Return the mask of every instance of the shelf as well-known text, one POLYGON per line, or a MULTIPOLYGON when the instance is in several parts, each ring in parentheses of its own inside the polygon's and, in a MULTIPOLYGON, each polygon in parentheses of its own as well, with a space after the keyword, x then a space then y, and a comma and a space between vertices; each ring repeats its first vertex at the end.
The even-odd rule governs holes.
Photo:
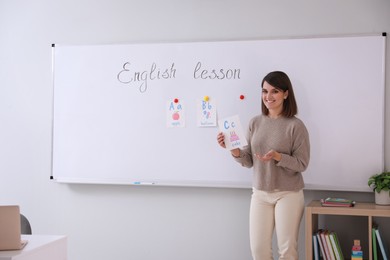
POLYGON ((369 250, 369 260, 372 260, 372 229, 373 217, 390 217, 390 206, 381 206, 374 203, 369 203, 357 202, 354 207, 322 207, 320 201, 312 201, 306 206, 305 211, 305 226, 306 234, 305 232, 306 248, 306 260, 312 260, 313 252, 312 236, 314 231, 318 230, 318 215, 329 215, 352 216, 364 216, 368 218, 368 224, 367 228, 368 232, 369 250))

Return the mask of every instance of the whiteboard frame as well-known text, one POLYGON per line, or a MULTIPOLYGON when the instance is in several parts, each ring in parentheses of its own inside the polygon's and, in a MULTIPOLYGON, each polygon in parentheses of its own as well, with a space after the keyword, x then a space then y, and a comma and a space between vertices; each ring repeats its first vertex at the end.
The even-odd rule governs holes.
MULTIPOLYGON (((237 183, 239 182, 220 181, 216 182, 208 181, 203 182, 201 181, 170 181, 168 182, 156 180, 152 182, 143 182, 125 181, 121 179, 113 179, 109 180, 105 179, 94 179, 72 178, 63 177, 59 176, 55 177, 53 161, 54 153, 54 142, 52 142, 52 159, 51 164, 52 172, 50 178, 58 182, 63 183, 108 184, 140 185, 161 186, 175 186, 198 187, 210 187, 233 188, 249 188, 252 186, 247 182, 237 183)), ((382 119, 381 126, 382 132, 381 136, 382 144, 381 165, 384 170, 384 160, 385 156, 384 141, 385 134, 384 130, 385 116, 385 72, 386 42, 386 37, 383 37, 383 71, 382 84, 383 88, 382 113, 382 119)), ((367 187, 359 187, 337 186, 335 187, 327 185, 322 186, 318 184, 307 183, 305 189, 314 190, 338 190, 361 191, 372 191, 367 187)), ((331 36, 305 37, 262 39, 253 39, 248 41, 267 41, 280 40, 289 39, 287 40, 296 39, 313 39, 317 38, 321 39, 326 38, 358 37, 374 36, 378 36, 377 34, 371 35, 353 35, 331 36)), ((53 123, 52 140, 54 140, 54 99, 55 95, 54 91, 55 79, 55 48, 62 45, 52 44, 53 60, 53 65, 52 69, 53 79, 53 123)), ((232 42, 240 42, 244 40, 238 40, 236 41, 229 41, 232 42)), ((180 42, 183 43, 197 43, 195 42, 180 42)), ((154 43, 144 43, 147 44, 156 44, 154 43)), ((219 41, 222 43, 227 41, 219 41)), ((381 36, 385 36, 383 33, 381 36)))

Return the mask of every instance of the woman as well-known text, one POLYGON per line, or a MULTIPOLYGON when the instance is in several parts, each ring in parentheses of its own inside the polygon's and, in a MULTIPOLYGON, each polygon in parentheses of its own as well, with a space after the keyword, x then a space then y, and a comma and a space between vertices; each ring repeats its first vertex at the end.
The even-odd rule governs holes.
MULTIPOLYGON (((275 228, 279 252, 279 259, 298 259, 298 243, 299 227, 304 209, 304 197, 303 192, 304 184, 301 172, 307 168, 310 156, 310 146, 308 132, 303 122, 295 116, 298 110, 291 82, 289 78, 283 71, 274 71, 265 76, 262 82, 262 114, 251 119, 247 135, 248 145, 243 149, 232 149, 231 153, 236 161, 245 167, 253 167, 253 190, 250 209, 250 241, 253 260, 268 260, 273 259, 272 250, 272 236, 275 228)), ((220 146, 226 149, 223 133, 218 133, 217 140, 220 146)))

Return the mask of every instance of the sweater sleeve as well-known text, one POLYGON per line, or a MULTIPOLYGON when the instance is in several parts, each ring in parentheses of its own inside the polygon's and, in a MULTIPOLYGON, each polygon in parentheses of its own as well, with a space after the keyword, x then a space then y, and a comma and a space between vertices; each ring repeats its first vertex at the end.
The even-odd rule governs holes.
POLYGON ((309 135, 307 130, 303 123, 301 123, 294 128, 292 132, 292 149, 291 154, 287 154, 283 153, 281 155, 281 160, 276 164, 278 167, 282 167, 286 169, 288 173, 294 174, 297 172, 301 172, 305 171, 308 166, 310 158, 310 146, 309 135))

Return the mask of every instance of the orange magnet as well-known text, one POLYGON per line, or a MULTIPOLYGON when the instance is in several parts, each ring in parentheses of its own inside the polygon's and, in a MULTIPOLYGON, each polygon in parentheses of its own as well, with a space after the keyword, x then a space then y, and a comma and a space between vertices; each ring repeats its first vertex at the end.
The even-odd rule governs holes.
POLYGON ((209 96, 204 96, 204 99, 203 100, 207 102, 208 100, 209 102, 209 96))

